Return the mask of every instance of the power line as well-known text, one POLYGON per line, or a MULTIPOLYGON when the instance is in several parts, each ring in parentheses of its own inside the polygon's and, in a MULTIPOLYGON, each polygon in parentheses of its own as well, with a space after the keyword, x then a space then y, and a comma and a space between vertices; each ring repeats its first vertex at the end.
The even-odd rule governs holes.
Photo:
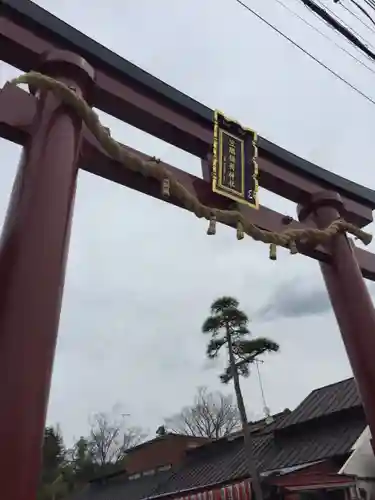
MULTIPOLYGON (((375 55, 366 47, 368 46, 363 46, 359 40, 355 40, 349 39, 344 35, 347 41, 357 50, 361 52, 361 55, 364 55, 373 62, 375 59, 375 55), (365 48, 365 51, 362 49, 365 48), (357 43, 354 42, 357 41, 357 43)), ((337 33, 337 28, 324 18, 318 13, 311 9, 311 11, 319 21, 323 23, 330 28, 338 35, 342 34, 341 32, 337 33)), ((342 19, 329 9, 332 14, 336 16, 337 19, 341 21, 343 27, 350 33, 349 27, 342 20, 342 19)), ((371 27, 368 27, 374 35, 375 33, 371 27)), ((315 0, 315 2, 319 2, 323 7, 323 5, 319 0, 315 0)), ((368 42, 363 38, 369 46, 370 46, 369 42, 368 42)), ((345 7, 342 4, 341 7, 345 7)), ((354 33, 358 33, 355 30, 354 33)))
MULTIPOLYGON (((374 54, 365 47, 366 52, 363 52, 363 46, 361 46, 361 42, 358 42, 360 46, 359 48, 357 43, 355 43, 351 40, 346 37, 345 37, 348 42, 357 50, 360 51, 361 55, 365 55, 371 62, 374 62, 375 58, 375 54, 374 54)), ((334 26, 328 22, 327 21, 327 20, 321 17, 318 13, 313 10, 309 11, 316 16, 315 17, 319 20, 319 21, 324 23, 327 26, 332 29, 334 33, 339 35, 342 33, 337 33, 337 31, 334 26)), ((366 65, 363 61, 359 60, 357 61, 361 63, 362 64, 367 68, 371 70, 369 66, 366 65)), ((318 0, 314 0, 317 1, 322 5, 320 1, 318 0)), ((338 19, 343 20, 337 16, 338 19)), ((347 50, 345 49, 342 47, 343 50, 347 50)), ((301 0, 296 0, 299 1, 301 0)), ((375 35, 375 30, 374 33, 375 35)))
POLYGON ((375 60, 375 54, 369 48, 370 44, 362 37, 356 32, 347 26, 340 18, 327 7, 320 2, 320 0, 312 1, 314 0, 299 0, 313 12, 320 16, 323 20, 335 30, 345 37, 349 41, 363 52, 372 59, 375 60), (359 38, 365 40, 365 44, 360 41, 359 38), (329 14, 328 11, 332 12, 333 15, 329 14), (355 33, 359 36, 356 36, 352 33, 355 33), (340 19, 340 23, 338 20, 336 19, 340 19))
MULTIPOLYGON (((307 2, 304 0, 297 0, 302 2, 306 7, 310 7, 310 3, 315 5, 316 9, 309 9, 320 21, 325 23, 330 28, 337 33, 339 27, 339 34, 343 34, 349 43, 362 52, 371 60, 375 60, 375 53, 370 52, 367 46, 363 46, 360 41, 356 39, 354 35, 350 31, 349 26, 334 12, 325 5, 319 0, 315 0, 315 4, 312 2, 307 2), (341 25, 329 16, 330 15, 323 11, 326 9, 337 19, 341 22, 341 25)), ((375 34, 375 30, 367 24, 341 3, 339 5, 347 10, 355 16, 370 30, 372 34, 375 34)), ((372 47, 370 43, 362 37, 360 34, 353 30, 365 43, 372 47)))
POLYGON ((264 389, 261 375, 259 367, 259 363, 263 363, 263 361, 261 360, 255 360, 256 370, 257 368, 258 380, 260 388, 262 401, 263 405, 263 409, 266 419, 266 423, 268 423, 267 420, 271 422, 273 421, 273 417, 271 416, 269 407, 267 406, 264 389))
MULTIPOLYGON (((375 22, 369 13, 355 0, 348 0, 353 4, 371 21, 375 26, 375 22)), ((333 0, 335 4, 336 3, 340 3, 340 0, 333 0)))
POLYGON ((360 33, 352 28, 346 23, 343 20, 339 15, 327 6, 327 5, 323 4, 321 0, 315 0, 315 3, 320 5, 322 9, 328 12, 335 18, 348 30, 352 30, 352 33, 357 36, 358 39, 362 40, 362 42, 366 44, 374 50, 375 50, 375 48, 371 45, 369 41, 363 37, 360 33))
POLYGON ((268 21, 255 11, 247 5, 241 0, 233 0, 236 2, 259 19, 261 21, 281 36, 292 44, 302 52, 322 67, 328 71, 334 76, 360 95, 373 104, 375 104, 375 100, 370 97, 363 92, 329 67, 321 61, 314 56, 275 26, 268 21))
POLYGON ((364 0, 367 5, 374 10, 375 10, 375 2, 372 0, 364 0))
POLYGON ((373 34, 375 34, 374 27, 368 25, 361 17, 348 7, 341 2, 338 2, 340 6, 354 17, 373 34))
MULTIPOLYGON (((297 13, 290 7, 281 0, 274 0, 278 3, 291 13, 293 15, 299 19, 312 29, 322 36, 330 42, 339 49, 345 53, 353 59, 356 63, 360 64, 374 74, 375 74, 375 69, 370 67, 361 60, 356 57, 350 52, 346 49, 333 40, 327 35, 315 26, 309 22, 297 13)), ((321 22, 322 20, 318 15, 317 17, 321 22)))

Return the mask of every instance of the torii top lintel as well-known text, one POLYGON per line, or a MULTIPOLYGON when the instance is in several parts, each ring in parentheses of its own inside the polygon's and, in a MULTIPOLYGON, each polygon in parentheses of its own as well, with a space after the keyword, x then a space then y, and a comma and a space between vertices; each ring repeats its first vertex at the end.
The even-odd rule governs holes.
MULTIPOLYGON (((95 90, 90 100, 92 105, 140 129, 202 158, 204 174, 206 169, 204 160, 211 151, 213 139, 213 111, 120 57, 28 0, 0 0, 0 59, 24 71, 38 70, 42 55, 47 51, 57 49, 70 51, 82 56, 95 68, 95 90)), ((305 203, 318 191, 329 190, 338 192, 343 200, 346 220, 362 227, 372 222, 372 212, 375 207, 375 192, 322 169, 284 150, 260 137, 258 145, 259 151, 260 184, 266 189, 297 203, 305 203)), ((86 134, 82 146, 79 168, 162 200, 159 183, 119 166, 86 134)), ((34 96, 16 87, 9 86, 0 91, 0 136, 23 145, 29 133, 36 105, 34 96)), ((228 208, 228 200, 212 192, 210 184, 204 180, 164 163, 174 176, 205 205, 220 208, 228 208)), ((279 232, 285 230, 285 218, 281 214, 261 205, 257 211, 244 207, 243 216, 263 230, 279 232)), ((369 251, 355 247, 356 257, 364 277, 375 281, 375 256, 369 251)), ((329 263, 331 252, 328 247, 302 246, 299 250, 302 254, 329 263)), ((293 219, 288 228, 303 229, 306 225, 293 219)), ((166 201, 180 207, 180 201, 172 196, 166 201)), ((132 150, 140 159, 147 160, 147 156, 137 151, 132 150)))
MULTIPOLYGON (((0 55, 3 60, 23 70, 34 68, 41 51, 45 51, 45 44, 38 41, 38 32, 43 33, 43 41, 48 40, 53 46, 78 53, 87 59, 97 70, 97 85, 93 103, 96 107, 153 135, 204 159, 212 146, 212 110, 165 83, 114 53, 28 0, 0 0, 1 13, 0 48, 0 55), (11 19, 17 23, 20 36, 23 27, 36 35, 32 40, 19 36, 9 36, 11 19)), ((372 209, 375 209, 375 192, 323 169, 291 153, 260 137, 259 142, 259 164, 261 172, 260 183, 263 187, 295 202, 302 202, 307 192, 314 188, 311 184, 317 183, 323 187, 331 188, 348 198, 372 209)))

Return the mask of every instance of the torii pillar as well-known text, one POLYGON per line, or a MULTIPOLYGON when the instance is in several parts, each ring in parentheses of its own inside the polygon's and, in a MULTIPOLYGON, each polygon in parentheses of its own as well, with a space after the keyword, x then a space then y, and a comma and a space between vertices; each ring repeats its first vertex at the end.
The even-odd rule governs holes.
MULTIPOLYGON (((82 126, 74 111, 64 104, 50 92, 39 92, 37 96, 37 109, 30 134, 30 138, 23 151, 0 241, 0 382, 3 386, 0 392, 0 435, 1 451, 0 458, 2 498, 18 500, 35 500, 39 478, 43 435, 61 306, 67 256, 78 169, 77 162, 79 156, 82 126)), ((92 87, 94 75, 93 69, 80 57, 66 52, 57 51, 47 55, 39 69, 70 86, 78 94, 86 98, 92 87)))
MULTIPOLYGON (((375 438, 375 309, 371 298, 354 254, 352 243, 344 233, 335 237, 330 242, 332 256, 330 264, 320 262, 320 266, 326 286, 352 369, 362 400, 367 421, 373 438, 375 438)), ((344 207, 341 198, 337 193, 327 192, 321 192, 313 196, 307 205, 297 207, 300 221, 312 220, 320 228, 328 227, 333 221, 344 215, 344 207)))

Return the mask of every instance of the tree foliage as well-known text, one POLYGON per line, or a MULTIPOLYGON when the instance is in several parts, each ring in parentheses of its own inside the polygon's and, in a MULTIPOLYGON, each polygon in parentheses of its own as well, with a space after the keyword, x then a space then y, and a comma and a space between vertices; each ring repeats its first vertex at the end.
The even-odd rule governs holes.
POLYGON ((182 409, 180 413, 166 419, 166 426, 174 432, 182 433, 193 436, 206 437, 212 439, 217 439, 230 434, 238 428, 240 423, 240 417, 237 406, 233 403, 233 399, 231 395, 225 395, 218 391, 210 393, 206 387, 199 387, 193 403, 193 404, 182 409))
POLYGON ((90 448, 90 444, 88 438, 81 436, 74 444, 69 451, 70 477, 69 479, 73 482, 75 488, 85 484, 89 480, 94 477, 97 472, 97 467, 93 459, 90 448))
POLYGON ((42 470, 37 500, 61 500, 73 491, 82 487, 91 479, 96 476, 112 472, 120 467, 128 449, 140 443, 147 435, 138 427, 126 426, 123 416, 118 416, 115 411, 108 413, 99 413, 94 415, 90 422, 90 433, 85 437, 80 437, 69 450, 65 448, 61 432, 58 428, 46 427, 44 437, 42 470))
POLYGON ((44 434, 44 440, 42 460, 43 468, 42 480, 46 482, 51 482, 55 480, 59 474, 59 470, 65 459, 65 449, 61 432, 59 428, 50 427, 46 427, 44 434))
POLYGON ((58 500, 64 497, 68 490, 62 475, 66 464, 65 461, 66 453, 61 432, 59 428, 50 427, 46 427, 44 434, 44 438, 42 456, 42 472, 37 496, 38 500, 58 500))
POLYGON ((228 354, 228 365, 224 372, 220 376, 221 382, 228 383, 233 377, 233 368, 235 368, 238 374, 246 377, 249 375, 250 365, 260 356, 266 353, 275 352, 279 351, 279 345, 275 342, 267 338, 251 338, 251 334, 248 328, 249 319, 245 313, 239 309, 239 303, 235 298, 229 297, 222 297, 211 304, 211 314, 205 321, 202 327, 203 333, 210 334, 212 337, 207 346, 207 355, 209 359, 215 359, 219 354, 223 346, 231 349, 234 359, 234 367, 232 367, 228 354))

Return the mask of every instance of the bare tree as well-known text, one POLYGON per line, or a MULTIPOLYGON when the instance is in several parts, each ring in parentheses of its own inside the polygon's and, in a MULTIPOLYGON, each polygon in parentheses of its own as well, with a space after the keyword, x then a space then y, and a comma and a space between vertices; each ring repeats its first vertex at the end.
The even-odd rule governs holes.
POLYGON ((172 431, 194 436, 206 437, 212 439, 217 439, 230 434, 238 428, 241 422, 240 415, 237 406, 233 402, 231 395, 225 395, 218 391, 210 393, 206 387, 199 387, 193 405, 183 408, 181 412, 165 420, 166 426, 172 431))
POLYGON ((135 446, 141 442, 146 438, 146 434, 138 427, 125 426, 125 420, 126 414, 117 415, 113 412, 111 413, 96 413, 91 420, 91 430, 90 435, 87 441, 88 446, 93 462, 102 467, 108 464, 115 464, 124 459, 127 450, 135 446))

